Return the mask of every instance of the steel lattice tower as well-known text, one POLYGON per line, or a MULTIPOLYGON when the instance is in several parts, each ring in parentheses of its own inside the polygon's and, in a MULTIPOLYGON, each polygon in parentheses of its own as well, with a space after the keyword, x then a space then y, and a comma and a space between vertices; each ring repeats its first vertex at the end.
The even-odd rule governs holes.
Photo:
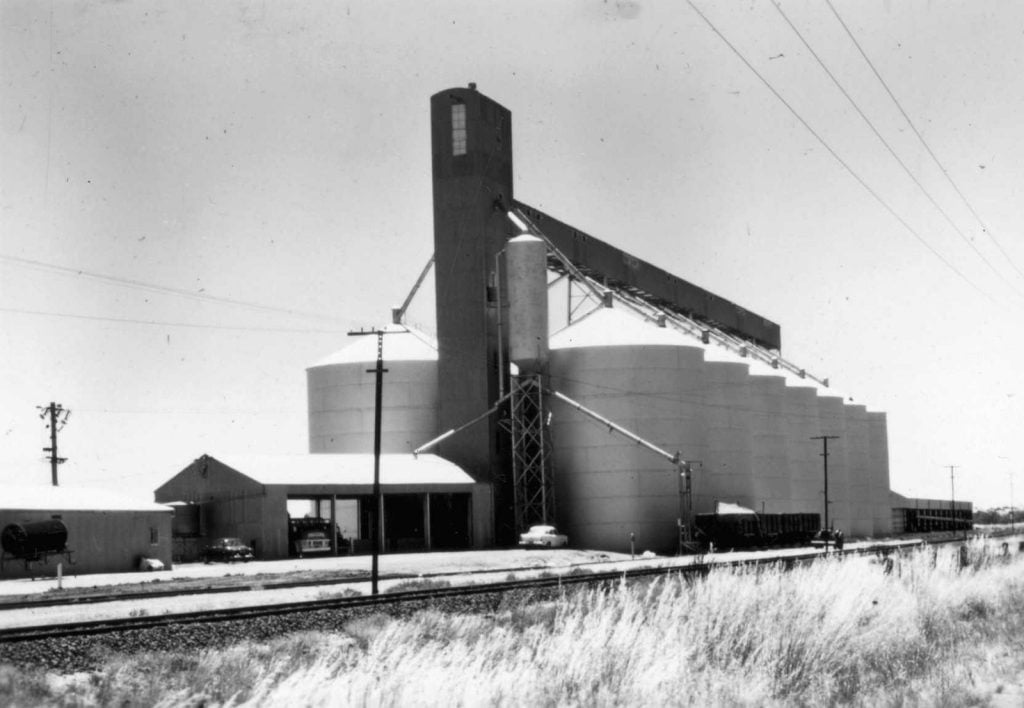
POLYGON ((555 506, 553 476, 551 466, 551 442, 546 430, 544 399, 540 374, 511 376, 510 418, 506 422, 511 434, 513 481, 514 518, 517 529, 524 530, 532 525, 553 523, 555 516, 555 506))

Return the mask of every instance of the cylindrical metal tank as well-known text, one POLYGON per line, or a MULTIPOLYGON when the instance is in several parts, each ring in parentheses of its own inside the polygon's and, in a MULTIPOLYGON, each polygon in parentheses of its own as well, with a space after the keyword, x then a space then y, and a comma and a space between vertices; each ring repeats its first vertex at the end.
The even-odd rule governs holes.
POLYGON ((54 553, 64 550, 68 536, 67 528, 62 521, 55 519, 9 524, 0 532, 0 545, 5 552, 18 559, 30 559, 45 553, 54 553))
MULTIPOLYGON (((847 456, 851 442, 847 433, 844 407, 842 397, 829 389, 820 389, 818 399, 819 423, 820 435, 835 435, 839 438, 828 441, 828 483, 829 525, 849 533, 851 519, 847 456)), ((819 446, 819 454, 823 453, 824 447, 820 441, 815 441, 819 446)))
MULTIPOLYGON (((372 453, 375 422, 375 374, 367 371, 375 368, 377 356, 377 336, 356 337, 349 346, 317 363, 307 369, 310 453, 372 453)), ((381 448, 384 453, 408 452, 437 436, 438 380, 437 344, 424 334, 408 328, 392 326, 383 337, 383 358, 385 369, 382 392, 381 448)))
POLYGON ((820 434, 818 414, 818 397, 814 386, 805 379, 792 375, 787 377, 785 426, 787 441, 787 455, 789 462, 789 475, 792 513, 817 513, 824 518, 823 477, 820 442, 811 438, 820 434))
POLYGON ((851 535, 868 536, 874 534, 874 514, 871 503, 870 454, 870 444, 867 414, 864 406, 847 402, 845 406, 847 434, 850 442, 848 449, 847 461, 849 466, 848 477, 851 499, 851 520, 849 531, 851 535))
POLYGON ((510 361, 518 366, 522 375, 540 373, 546 364, 548 356, 548 328, 547 249, 544 241, 529 234, 524 234, 509 240, 505 249, 506 273, 508 298, 509 336, 508 348, 510 361))
MULTIPOLYGON (((602 308, 551 337, 550 368, 551 387, 672 454, 679 451, 684 459, 705 459, 705 450, 702 444, 703 360, 699 342, 615 308, 602 308)), ((675 552, 678 542, 678 520, 683 500, 678 470, 672 462, 601 425, 565 404, 555 403, 550 428, 554 452, 554 471, 559 524, 569 535, 571 545, 629 552, 632 537, 637 551, 675 552)))
POLYGON ((795 510, 791 508, 791 495, 785 419, 786 413, 786 386, 784 376, 778 371, 760 361, 752 361, 750 365, 752 389, 756 394, 757 408, 754 412, 756 424, 753 433, 753 469, 755 484, 755 494, 760 498, 761 506, 767 513, 788 513, 795 510))
POLYGON ((760 507, 760 498, 756 489, 753 470, 753 431, 755 426, 752 402, 752 387, 747 360, 715 344, 705 347, 703 373, 705 384, 704 412, 706 453, 700 482, 696 494, 700 511, 713 512, 716 501, 734 502, 749 508, 760 507))
POLYGON ((874 533, 877 537, 893 533, 892 505, 890 499, 889 461, 888 450, 886 413, 870 411, 867 413, 869 428, 870 452, 871 503, 873 508, 874 526, 874 533))

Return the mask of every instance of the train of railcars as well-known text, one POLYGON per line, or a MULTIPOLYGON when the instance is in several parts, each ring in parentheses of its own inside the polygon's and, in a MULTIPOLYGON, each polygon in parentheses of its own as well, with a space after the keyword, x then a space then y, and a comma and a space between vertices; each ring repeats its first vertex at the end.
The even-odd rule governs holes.
POLYGON ((714 513, 702 513, 695 516, 696 541, 704 546, 722 550, 788 546, 809 546, 814 536, 821 528, 821 516, 816 513, 759 513, 739 507, 734 509, 718 510, 714 513))

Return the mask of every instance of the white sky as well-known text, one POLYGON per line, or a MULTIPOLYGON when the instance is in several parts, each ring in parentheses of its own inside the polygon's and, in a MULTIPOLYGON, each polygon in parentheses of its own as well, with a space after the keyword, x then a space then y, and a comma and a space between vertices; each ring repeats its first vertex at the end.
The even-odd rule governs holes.
MULTIPOLYGON (((949 464, 957 465, 956 495, 984 506, 1009 503, 1011 472, 1024 499, 1024 368, 1024 228, 1024 4, 1006 1, 833 0, 834 5, 956 184, 989 228, 986 234, 907 125, 826 4, 785 0, 780 7, 963 235, 954 230, 885 150, 770 2, 694 3, 800 115, 917 234, 913 235, 855 180, 686 2, 180 2, 81 2, 1 0, 0 13, 0 482, 49 484, 48 433, 35 408, 56 400, 74 412, 60 436, 61 481, 145 494, 203 453, 307 451, 305 367, 348 343, 348 328, 385 323, 433 251, 428 96, 470 82, 512 111, 517 197, 781 324, 784 355, 871 408, 888 412, 892 487, 907 495, 949 498, 949 464), (290 314, 116 284, 94 274, 312 315, 290 314)), ((431 327, 433 294, 423 292, 410 318, 431 327)))

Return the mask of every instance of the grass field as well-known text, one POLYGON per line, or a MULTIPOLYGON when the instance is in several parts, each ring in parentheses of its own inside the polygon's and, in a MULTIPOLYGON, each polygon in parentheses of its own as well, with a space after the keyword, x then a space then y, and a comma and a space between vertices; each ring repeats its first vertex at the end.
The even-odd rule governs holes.
POLYGON ((555 602, 513 605, 488 615, 455 615, 433 610, 403 620, 374 616, 351 623, 343 633, 304 633, 269 644, 246 644, 202 655, 153 654, 112 658, 103 672, 65 676, 0 669, 0 705, 206 705, 501 706, 820 705, 913 706, 1024 705, 1024 553, 1000 556, 998 546, 973 541, 966 568, 954 550, 920 551, 895 560, 890 566, 867 558, 832 559, 794 570, 721 570, 693 582, 674 577, 650 583, 568 593, 555 602))

